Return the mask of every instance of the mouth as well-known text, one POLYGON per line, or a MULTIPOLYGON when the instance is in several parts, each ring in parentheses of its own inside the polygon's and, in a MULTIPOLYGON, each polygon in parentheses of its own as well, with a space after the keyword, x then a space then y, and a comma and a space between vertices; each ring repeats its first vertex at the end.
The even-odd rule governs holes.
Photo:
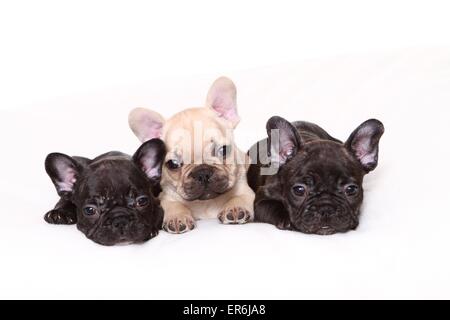
POLYGON ((200 200, 210 200, 215 198, 219 196, 221 194, 214 192, 208 192, 203 194, 197 199, 200 200))
POLYGON ((319 228, 315 233, 319 235, 332 235, 338 232, 333 228, 329 226, 323 226, 319 228))
POLYGON ((297 229, 302 232, 309 234, 324 235, 324 236, 337 234, 338 233, 346 233, 356 229, 358 225, 358 218, 354 211, 342 206, 335 205, 323 206, 316 205, 305 208, 308 209, 296 215, 297 220, 295 224, 297 229), (320 212, 319 209, 323 209, 320 212))
POLYGON ((188 196, 183 196, 183 200, 184 199, 187 201, 200 201, 211 200, 220 196, 220 193, 208 192, 209 193, 205 193, 198 196, 192 196, 186 195, 188 196))
POLYGON ((93 241, 101 245, 108 246, 126 246, 136 244, 140 244, 145 242, 149 240, 145 239, 144 240, 140 239, 132 239, 129 237, 118 237, 120 238, 112 239, 90 239, 93 241))
POLYGON ((210 200, 214 199, 227 192, 228 190, 229 189, 225 189, 222 193, 222 189, 220 190, 214 190, 214 188, 211 188, 205 187, 201 189, 197 189, 196 192, 186 192, 186 189, 181 195, 185 200, 190 201, 194 201, 198 200, 202 201, 206 200, 210 200))
POLYGON ((156 230, 150 226, 145 222, 140 222, 138 223, 134 223, 129 227, 125 230, 115 230, 110 226, 105 226, 96 229, 96 232, 89 235, 85 234, 89 239, 101 245, 108 246, 127 246, 127 245, 143 243, 149 240, 158 234, 157 230, 156 230))
POLYGON ((294 224, 296 230, 306 234, 312 234, 324 236, 332 235, 343 232, 347 232, 337 227, 331 226, 330 224, 326 224, 304 225, 305 224, 296 225, 294 224))
POLYGON ((127 239, 121 239, 116 243, 113 245, 120 246, 126 246, 136 243, 133 241, 131 241, 127 239))

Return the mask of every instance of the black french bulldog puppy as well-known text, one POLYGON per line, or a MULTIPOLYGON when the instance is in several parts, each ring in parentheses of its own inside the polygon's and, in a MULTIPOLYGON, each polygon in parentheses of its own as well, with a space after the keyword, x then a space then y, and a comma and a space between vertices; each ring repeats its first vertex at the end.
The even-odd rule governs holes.
POLYGON ((119 244, 142 243, 156 236, 162 227, 163 211, 154 193, 158 191, 162 165, 166 152, 164 143, 158 139, 153 139, 143 144, 132 157, 119 152, 110 152, 102 155, 92 160, 80 157, 71 157, 58 153, 49 154, 46 159, 45 166, 47 172, 54 184, 60 198, 55 208, 47 213, 44 218, 49 224, 77 224, 77 228, 90 239, 99 244, 109 246, 119 244))
POLYGON ((280 117, 272 117, 267 123, 268 138, 259 142, 250 149, 249 154, 253 161, 248 172, 248 183, 256 193, 255 206, 255 220, 272 224, 281 229, 293 230, 310 234, 329 235, 356 229, 358 225, 360 208, 363 200, 363 177, 377 167, 378 157, 379 141, 384 132, 383 124, 377 120, 368 120, 358 127, 344 143, 332 137, 324 130, 315 124, 304 122, 291 123, 280 117), (263 170, 273 167, 277 168, 273 175, 264 175, 263 170), (270 137, 274 129, 277 137, 270 137))

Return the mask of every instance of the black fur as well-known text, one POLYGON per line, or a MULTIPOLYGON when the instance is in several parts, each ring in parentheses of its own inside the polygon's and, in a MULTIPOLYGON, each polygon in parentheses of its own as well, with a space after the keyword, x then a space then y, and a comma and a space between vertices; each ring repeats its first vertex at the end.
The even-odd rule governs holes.
POLYGON ((166 153, 164 143, 158 139, 153 139, 143 144, 138 150, 133 157, 119 152, 110 152, 102 155, 92 160, 79 157, 71 157, 58 153, 53 153, 48 155, 45 162, 46 171, 54 183, 60 198, 54 209, 48 212, 44 217, 45 221, 52 224, 77 224, 77 228, 93 241, 103 245, 113 245, 121 243, 138 243, 146 241, 157 235, 162 226, 163 211, 156 197, 159 189, 160 169, 166 153), (92 210, 94 214, 86 214, 92 210))
POLYGON ((352 133, 345 144, 332 137, 324 130, 315 124, 304 122, 290 123, 281 117, 272 117, 267 124, 268 138, 259 142, 250 149, 249 154, 256 159, 256 164, 251 165, 248 172, 249 185, 256 192, 255 207, 255 220, 272 224, 281 229, 294 230, 302 232, 325 235, 352 230, 358 226, 360 209, 363 199, 363 176, 376 168, 378 161, 378 143, 384 131, 382 123, 377 120, 366 121, 352 133), (278 168, 275 175, 262 175, 260 170, 277 164, 278 168), (271 133, 272 129, 279 130, 279 141, 271 141, 271 133), (278 154, 274 154, 274 146, 279 147, 278 154))

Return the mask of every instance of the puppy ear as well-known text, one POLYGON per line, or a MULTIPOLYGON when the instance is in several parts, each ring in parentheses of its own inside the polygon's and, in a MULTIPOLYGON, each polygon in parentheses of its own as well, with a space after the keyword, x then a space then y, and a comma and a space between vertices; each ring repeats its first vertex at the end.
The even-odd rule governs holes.
POLYGON ((229 79, 225 77, 220 77, 214 82, 209 91, 207 97, 207 102, 206 100, 207 107, 212 108, 216 112, 219 117, 224 119, 230 122, 233 127, 236 127, 240 120, 237 110, 236 95, 236 88, 233 82, 229 79))
POLYGON ((56 188, 58 195, 62 196, 64 195, 71 194, 79 177, 79 175, 83 167, 77 163, 74 159, 64 154, 58 153, 52 153, 47 156, 45 163, 45 168, 47 173, 50 177, 56 188))
POLYGON ((345 144, 346 148, 357 158, 366 172, 369 172, 373 170, 377 167, 378 161, 379 141, 384 132, 384 126, 379 120, 371 119, 360 125, 351 135, 345 144))
POLYGON ((166 153, 166 149, 164 144, 162 140, 158 139, 151 139, 143 144, 136 152, 132 158, 135 164, 146 174, 148 178, 155 181, 159 181, 161 174, 161 169, 166 153))
POLYGON ((290 159, 296 155, 303 145, 302 140, 297 129, 289 122, 282 117, 274 116, 268 120, 266 127, 269 140, 271 161, 274 163, 285 164, 290 159))
POLYGON ((162 129, 165 121, 161 115, 156 112, 143 108, 136 108, 130 112, 129 117, 129 125, 132 130, 141 142, 145 142, 154 138, 160 138, 162 133, 162 129))

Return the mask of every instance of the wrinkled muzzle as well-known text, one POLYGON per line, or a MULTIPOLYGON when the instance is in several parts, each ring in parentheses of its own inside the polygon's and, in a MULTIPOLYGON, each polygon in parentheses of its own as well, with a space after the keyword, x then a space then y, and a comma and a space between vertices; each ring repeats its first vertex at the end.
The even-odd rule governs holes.
POLYGON ((199 200, 206 200, 213 199, 229 190, 229 181, 228 177, 223 170, 221 170, 213 166, 203 164, 201 165, 197 165, 189 174, 183 186, 186 200, 190 201, 199 200))
POLYGON ((356 229, 358 225, 358 213, 353 210, 345 201, 337 198, 327 199, 316 198, 309 201, 303 206, 299 210, 297 213, 291 214, 291 220, 296 229, 302 232, 311 234, 328 235, 346 232, 356 229))
POLYGON ((120 244, 127 244, 144 242, 155 236, 155 229, 148 217, 131 210, 124 208, 119 208, 110 211, 97 222, 86 234, 87 237, 97 243, 108 246, 120 244))

